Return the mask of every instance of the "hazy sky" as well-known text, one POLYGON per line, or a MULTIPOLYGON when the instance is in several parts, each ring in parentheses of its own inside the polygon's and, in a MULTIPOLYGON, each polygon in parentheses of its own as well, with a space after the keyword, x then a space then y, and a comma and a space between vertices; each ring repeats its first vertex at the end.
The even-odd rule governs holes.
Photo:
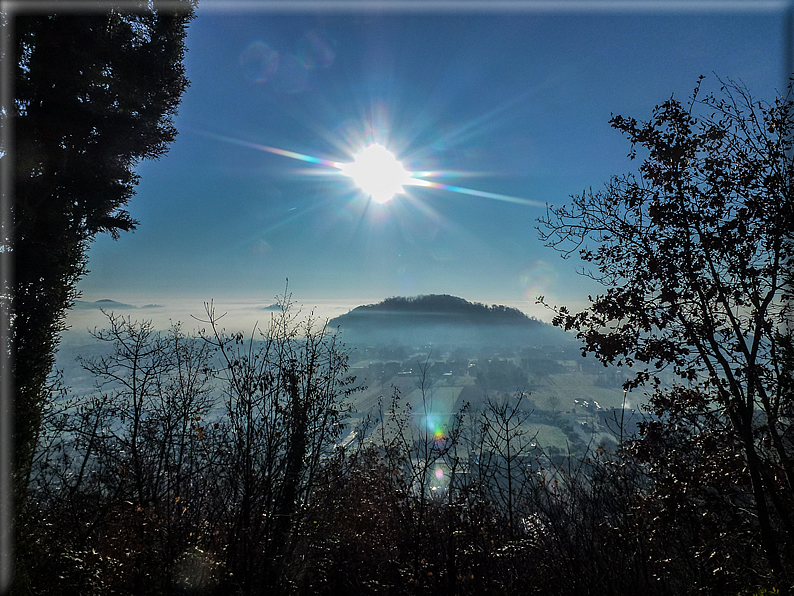
POLYGON ((397 295, 449 293, 474 301, 509 304, 538 315, 533 299, 541 293, 554 303, 577 303, 598 289, 575 274, 576 261, 565 261, 538 241, 535 226, 547 203, 559 204, 588 187, 599 188, 612 175, 634 170, 640 164, 627 161, 628 143, 607 124, 611 113, 647 119, 653 107, 672 96, 685 100, 702 73, 706 90, 719 86, 715 75, 742 80, 758 98, 771 99, 783 81, 784 14, 782 3, 687 3, 696 10, 668 10, 659 3, 614 4, 595 1, 595 10, 567 10, 564 3, 544 3, 545 10, 535 10, 531 1, 513 11, 369 12, 268 12, 266 3, 249 12, 203 3, 189 29, 186 65, 191 82, 175 122, 180 134, 164 159, 139 166, 142 182, 128 208, 141 226, 115 242, 103 236, 90 248, 89 275, 79 284, 84 300, 110 298, 136 304, 240 300, 269 304, 289 277, 291 291, 306 307, 327 299, 359 304, 397 295), (443 172, 437 183, 525 199, 513 202, 436 188, 411 187, 386 204, 374 203, 328 162, 343 163, 370 141, 389 147, 410 172, 443 172), (302 160, 256 146, 298 153, 316 159, 302 160))

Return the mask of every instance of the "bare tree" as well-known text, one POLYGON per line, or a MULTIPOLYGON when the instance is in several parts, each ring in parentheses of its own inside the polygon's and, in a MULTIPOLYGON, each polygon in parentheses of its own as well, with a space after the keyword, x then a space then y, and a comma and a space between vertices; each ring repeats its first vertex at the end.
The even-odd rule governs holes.
POLYGON ((784 356, 777 341, 790 315, 787 286, 794 242, 794 160, 792 156, 794 108, 790 95, 767 103, 755 101, 745 87, 731 82, 723 84, 719 95, 699 97, 700 81, 688 106, 672 98, 655 108, 647 123, 616 115, 610 123, 631 141, 631 159, 641 150, 645 155, 638 174, 615 177, 602 190, 573 197, 571 206, 551 207, 541 222, 541 237, 566 255, 577 253, 590 269, 582 271, 605 286, 604 294, 593 297, 589 308, 574 315, 561 306, 554 323, 577 333, 584 342, 583 351, 594 352, 603 362, 637 367, 637 374, 626 387, 652 384, 651 404, 665 424, 686 425, 686 420, 717 413, 712 432, 722 432, 744 462, 753 502, 749 519, 757 528, 749 539, 761 544, 769 572, 781 582, 791 573, 790 556, 780 556, 794 542, 794 461, 791 454, 791 396, 786 391, 784 356), (672 370, 678 381, 665 388, 658 377, 662 369, 672 370))
POLYGON ((531 413, 524 408, 527 394, 521 390, 512 395, 489 396, 481 413, 476 468, 481 485, 489 497, 505 513, 508 535, 512 540, 516 535, 516 529, 520 521, 516 506, 525 501, 532 472, 531 465, 533 452, 535 451, 537 433, 531 434, 526 425, 531 413))
POLYGON ((206 318, 201 321, 210 327, 202 336, 221 355, 222 363, 219 374, 225 396, 223 421, 219 427, 223 458, 218 458, 215 479, 216 501, 229 545, 227 557, 230 570, 245 593, 251 593, 260 580, 274 589, 282 587, 304 514, 319 480, 318 473, 323 460, 331 455, 341 436, 347 411, 346 398, 357 389, 354 377, 348 375, 348 353, 325 323, 320 326, 311 314, 304 322, 291 309, 290 297, 286 292, 280 299, 281 310, 272 316, 269 327, 261 331, 257 325, 248 339, 241 333, 228 334, 219 326, 222 315, 218 315, 211 304, 206 305, 206 318))
MULTIPOLYGON (((211 346, 185 334, 177 323, 165 333, 155 330, 150 321, 139 322, 107 312, 108 328, 93 331, 94 337, 111 348, 104 356, 79 359, 84 369, 95 376, 95 391, 56 402, 48 409, 32 476, 31 492, 45 507, 42 511, 49 519, 58 518, 67 544, 63 547, 81 553, 87 550, 96 559, 96 547, 103 544, 116 554, 130 548, 108 533, 115 524, 125 524, 124 533, 136 533, 147 545, 134 555, 134 563, 116 565, 120 576, 130 589, 145 589, 145 577, 158 569, 165 587, 172 585, 172 566, 181 554, 193 530, 199 526, 203 508, 206 459, 201 453, 201 422, 213 409, 211 346)), ((110 578, 104 577, 105 589, 110 589, 110 578)))

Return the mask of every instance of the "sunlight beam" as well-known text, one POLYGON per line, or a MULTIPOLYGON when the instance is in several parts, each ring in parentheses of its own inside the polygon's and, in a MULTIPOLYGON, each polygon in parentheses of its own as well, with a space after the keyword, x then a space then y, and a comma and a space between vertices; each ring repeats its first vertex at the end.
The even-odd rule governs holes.
POLYGON ((326 166, 341 169, 345 164, 296 152, 269 146, 222 135, 207 132, 199 131, 203 135, 233 144, 258 150, 302 161, 326 166))
POLYGON ((405 185, 417 186, 445 190, 457 193, 507 202, 517 204, 540 207, 546 207, 548 203, 523 198, 471 189, 429 181, 417 178, 410 178, 405 185))
POLYGON ((483 191, 426 180, 419 176, 436 177, 447 177, 462 176, 466 174, 436 171, 408 172, 389 150, 378 144, 370 144, 355 155, 353 162, 346 163, 329 160, 292 151, 203 131, 195 131, 206 136, 227 142, 314 164, 332 168, 351 178, 356 185, 377 203, 386 203, 396 195, 405 192, 405 186, 415 186, 448 191, 466 195, 534 207, 547 207, 547 203, 508 195, 483 191))

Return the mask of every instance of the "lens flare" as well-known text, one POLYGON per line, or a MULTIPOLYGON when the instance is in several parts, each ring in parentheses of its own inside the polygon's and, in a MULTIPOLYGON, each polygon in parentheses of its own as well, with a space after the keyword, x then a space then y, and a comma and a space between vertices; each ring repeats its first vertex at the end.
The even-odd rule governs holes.
POLYGON ((426 418, 426 426, 435 441, 440 442, 446 438, 444 425, 436 414, 429 414, 426 418))
POLYGON ((298 57, 308 69, 317 68, 328 68, 333 62, 335 58, 335 53, 332 40, 323 32, 318 30, 307 31, 298 41, 298 57))
POLYGON ((557 274, 552 265, 542 260, 537 260, 530 265, 520 276, 520 283, 527 299, 534 300, 539 296, 547 294, 554 285, 556 281, 557 274))
POLYGON ((507 202, 530 206, 545 207, 547 203, 506 195, 482 191, 456 186, 439 183, 417 178, 411 178, 407 184, 418 186, 431 188, 451 191, 452 192, 507 202))
POLYGON ((253 142, 202 131, 196 132, 220 140, 293 159, 328 167, 345 176, 351 178, 356 185, 376 203, 386 203, 397 195, 406 193, 406 187, 415 187, 437 189, 477 197, 535 207, 547 207, 547 203, 540 201, 435 182, 426 178, 438 178, 461 177, 467 175, 459 172, 446 172, 437 170, 409 172, 391 151, 379 143, 370 143, 353 155, 353 162, 339 162, 253 142))
POLYGON ((261 41, 255 41, 248 46, 240 55, 240 65, 246 77, 250 80, 257 83, 263 83, 268 81, 278 69, 279 61, 279 53, 267 44, 261 41))

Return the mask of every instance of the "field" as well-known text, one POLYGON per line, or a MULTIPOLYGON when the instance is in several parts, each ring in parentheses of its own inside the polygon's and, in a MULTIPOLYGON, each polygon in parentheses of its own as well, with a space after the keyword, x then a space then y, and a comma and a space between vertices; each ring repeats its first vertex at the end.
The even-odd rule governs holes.
MULTIPOLYGON (((422 366, 408 369, 410 361, 422 363, 428 356, 415 352, 399 373, 389 378, 369 379, 381 371, 382 363, 375 359, 358 359, 351 369, 368 387, 351 398, 355 412, 351 418, 352 428, 368 414, 377 415, 379 400, 385 412, 395 394, 400 408, 409 408, 416 430, 425 430, 431 433, 446 431, 454 421, 453 416, 467 404, 468 425, 480 415, 488 398, 510 399, 520 388, 511 391, 495 390, 471 372, 484 365, 481 353, 478 360, 472 359, 463 374, 421 375, 422 366)), ((601 425, 597 413, 623 407, 624 394, 618 382, 609 387, 598 381, 598 374, 580 371, 577 361, 558 360, 559 372, 540 376, 528 375, 525 389, 528 394, 527 409, 531 412, 522 428, 524 435, 544 451, 550 450, 562 454, 580 452, 589 444, 602 444, 613 436, 611 430, 601 425)), ((451 367, 449 354, 442 354, 438 361, 426 362, 428 367, 434 364, 439 371, 451 367)), ((508 361, 515 367, 520 360, 514 357, 508 361)))

